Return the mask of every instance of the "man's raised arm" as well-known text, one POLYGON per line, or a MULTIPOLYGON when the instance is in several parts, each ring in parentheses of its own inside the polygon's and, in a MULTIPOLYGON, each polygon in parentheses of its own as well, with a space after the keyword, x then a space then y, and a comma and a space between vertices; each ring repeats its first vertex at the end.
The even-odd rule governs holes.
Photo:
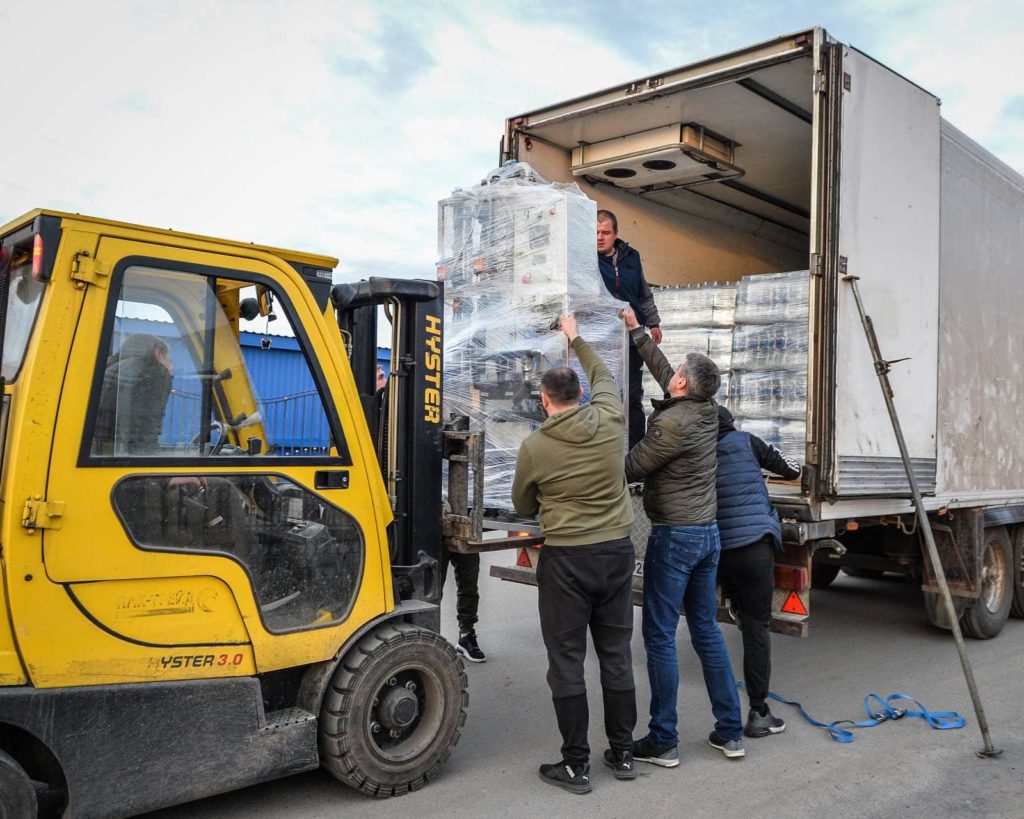
POLYGON ((579 335, 577 323, 574 314, 562 314, 559 319, 560 327, 567 337, 583 368, 590 386, 590 404, 612 404, 621 409, 620 390, 611 373, 594 349, 579 335))

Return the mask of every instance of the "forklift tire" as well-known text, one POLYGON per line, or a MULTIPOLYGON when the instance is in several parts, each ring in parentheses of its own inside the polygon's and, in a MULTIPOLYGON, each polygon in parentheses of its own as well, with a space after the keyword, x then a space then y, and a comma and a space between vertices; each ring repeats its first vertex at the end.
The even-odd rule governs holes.
POLYGON ((960 623, 964 634, 975 639, 991 639, 1000 633, 1008 618, 1013 600, 1013 583, 1014 575, 1013 550, 1006 527, 999 526, 984 530, 985 540, 978 580, 980 591, 979 598, 962 614, 960 623))
POLYGON ((468 703, 467 679, 462 662, 453 648, 440 634, 402 622, 384 623, 362 638, 343 658, 325 692, 319 720, 320 763, 338 779, 356 789, 379 798, 397 796, 419 788, 437 775, 460 738, 468 703))
POLYGON ((1013 528, 1013 601, 1011 605, 1011 615, 1016 618, 1024 618, 1024 524, 1019 524, 1013 528))
POLYGON ((17 761, 0 749, 0 819, 20 819, 37 816, 37 799, 32 782, 17 761))

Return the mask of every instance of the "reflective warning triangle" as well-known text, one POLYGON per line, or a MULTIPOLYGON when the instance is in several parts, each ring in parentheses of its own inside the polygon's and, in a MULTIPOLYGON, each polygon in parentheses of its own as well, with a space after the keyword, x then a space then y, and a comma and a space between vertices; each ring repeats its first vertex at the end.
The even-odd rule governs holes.
POLYGON ((519 555, 515 564, 519 567, 532 568, 530 558, 525 548, 521 548, 519 551, 519 555))
POLYGON ((807 615, 808 611, 795 591, 792 591, 782 607, 780 611, 800 615, 807 615))

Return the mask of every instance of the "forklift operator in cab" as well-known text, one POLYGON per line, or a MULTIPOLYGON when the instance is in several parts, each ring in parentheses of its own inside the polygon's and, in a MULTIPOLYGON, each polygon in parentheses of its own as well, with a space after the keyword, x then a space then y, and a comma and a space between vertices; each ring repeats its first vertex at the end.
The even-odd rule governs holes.
POLYGON ((150 334, 139 333, 125 338, 118 352, 108 359, 98 410, 94 439, 94 455, 144 455, 157 453, 164 416, 171 389, 173 369, 167 344, 162 340, 150 334))

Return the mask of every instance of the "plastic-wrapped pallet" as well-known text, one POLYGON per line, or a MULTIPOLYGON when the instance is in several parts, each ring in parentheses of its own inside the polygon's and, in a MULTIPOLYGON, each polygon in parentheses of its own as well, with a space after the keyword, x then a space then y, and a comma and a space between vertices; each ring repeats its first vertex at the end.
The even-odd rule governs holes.
MULTIPOLYGON (((718 365, 722 375, 722 387, 717 398, 724 401, 727 395, 732 353, 732 328, 735 303, 736 283, 709 282, 695 285, 658 288, 654 295, 660 312, 663 337, 661 348, 672 365, 680 364, 687 353, 698 352, 707 355, 718 365)), ((653 410, 649 400, 663 398, 663 391, 645 367, 643 379, 645 412, 650 415, 653 410)))
POLYGON ((743 277, 737 285, 734 324, 772 324, 780 322, 794 322, 807 318, 809 309, 809 271, 797 271, 771 274, 758 274, 743 277))
POLYGON ((438 279, 445 283, 446 322, 445 331, 444 398, 446 415, 469 415, 471 428, 485 431, 484 502, 488 516, 511 512, 510 490, 520 442, 545 419, 539 396, 540 378, 549 367, 572 365, 577 370, 588 395, 589 386, 563 334, 550 325, 566 308, 576 314, 582 336, 593 346, 622 386, 626 335, 617 313, 621 305, 606 292, 598 271, 595 246, 596 206, 575 184, 545 183, 525 163, 506 163, 473 188, 457 189, 439 204, 439 246, 438 279))
POLYGON ((806 319, 801 322, 788 321, 768 324, 737 324, 733 332, 733 342, 731 364, 732 368, 739 371, 766 371, 773 370, 806 371, 807 361, 808 325, 806 319))
POLYGON ((809 273, 805 271, 746 276, 739 282, 736 293, 735 325, 733 331, 732 368, 727 405, 735 416, 737 427, 754 434, 777 447, 788 456, 803 461, 806 417, 809 309, 809 273))

